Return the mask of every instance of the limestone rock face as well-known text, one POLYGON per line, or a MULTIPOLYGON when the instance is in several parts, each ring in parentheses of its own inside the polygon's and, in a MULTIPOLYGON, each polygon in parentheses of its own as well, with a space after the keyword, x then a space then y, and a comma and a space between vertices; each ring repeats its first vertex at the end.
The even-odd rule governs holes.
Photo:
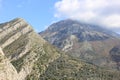
POLYGON ((18 77, 18 76, 17 72, 15 68, 6 57, 5 57, 3 52, 1 48, 0 51, 0 80, 19 80, 18 77))
POLYGON ((0 52, 0 56, 6 58, 2 58, 2 59, 0 63, 1 64, 0 67, 0 80, 25 80, 28 75, 33 75, 33 73, 39 76, 38 77, 39 79, 41 73, 42 74, 46 69, 48 64, 53 61, 59 57, 59 55, 56 49, 52 48, 53 47, 49 44, 36 33, 34 31, 31 26, 25 20, 21 18, 17 18, 13 20, 12 21, 1 24, 0 25, 0 47, 1 45, 0 52), (37 66, 42 66, 41 68, 37 68, 39 67, 37 66), (48 49, 45 48, 49 47, 48 48, 48 49), (42 70, 40 71, 39 69, 40 69, 42 70), (34 67, 34 71, 33 69, 34 67), (34 72, 35 70, 36 72, 34 72), (39 72, 37 72, 38 70, 39 72))

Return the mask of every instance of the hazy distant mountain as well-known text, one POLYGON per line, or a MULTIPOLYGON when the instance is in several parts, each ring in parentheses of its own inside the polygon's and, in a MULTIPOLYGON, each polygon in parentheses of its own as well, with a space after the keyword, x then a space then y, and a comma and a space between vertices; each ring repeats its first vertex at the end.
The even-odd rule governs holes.
MULTIPOLYGON (((63 20, 53 24, 48 27, 49 28, 42 32, 40 32, 40 35, 49 42, 59 48, 63 51, 67 52, 67 54, 71 55, 71 56, 79 58, 88 62, 99 66, 108 68, 113 69, 119 69, 120 66, 118 64, 120 61, 119 59, 118 59, 117 63, 113 58, 111 55, 111 50, 113 50, 114 47, 120 45, 120 39, 119 35, 111 31, 98 26, 93 25, 89 24, 82 23, 74 20, 66 19, 68 20, 63 20)), ((114 52, 112 51, 112 56, 115 52, 117 54, 120 54, 114 50, 114 52)), ((114 58, 120 58, 120 56, 116 55, 118 57, 114 57, 114 58)))
POLYGON ((61 51, 60 51, 51 45, 43 39, 36 33, 34 31, 30 25, 26 23, 27 22, 20 18, 18 18, 6 23, 0 24, 0 68, 0 80, 120 80, 120 76, 119 78, 120 73, 116 71, 108 70, 103 69, 91 64, 86 63, 76 58, 71 57, 65 54, 61 51))

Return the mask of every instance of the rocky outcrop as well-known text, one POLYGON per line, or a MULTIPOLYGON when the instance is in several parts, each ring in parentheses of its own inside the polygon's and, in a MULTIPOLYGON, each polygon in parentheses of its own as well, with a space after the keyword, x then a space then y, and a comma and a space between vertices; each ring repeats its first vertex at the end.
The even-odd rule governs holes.
POLYGON ((59 57, 59 55, 53 47, 53 50, 50 44, 49 44, 36 33, 34 31, 32 28, 27 22, 20 18, 17 18, 11 21, 6 23, 0 24, 0 43, 1 49, 0 47, 0 52, 2 56, 6 57, 6 59, 1 59, 4 61, 0 62, 0 63, 2 67, 0 71, 1 73, 0 80, 25 80, 28 75, 31 75, 36 73, 38 72, 34 72, 34 70, 38 70, 40 69, 38 68, 33 68, 39 65, 44 67, 39 68, 43 70, 42 71, 38 71, 39 75, 43 74, 43 73, 46 69, 48 64, 53 61, 59 57), (45 45, 49 47, 49 53, 46 49, 45 45), (44 55, 43 61, 37 62, 39 61, 37 60, 41 60, 44 55), (44 62, 45 59, 46 62, 44 62), (53 56, 48 56, 51 55, 53 56), (5 69, 2 69, 3 68, 5 69), (8 75, 9 74, 11 75, 8 75))
POLYGON ((6 57, 5 57, 3 52, 1 48, 0 51, 0 80, 19 80, 18 77, 18 76, 17 72, 15 68, 6 57))
POLYGON ((9 23, 5 23, 3 29, 2 27, 1 29, 4 31, 1 31, 0 38, 1 36, 1 42, 0 40, 1 44, 1 47, 4 48, 8 45, 15 41, 16 40, 22 35, 29 33, 31 30, 32 32, 32 28, 29 26, 31 25, 29 25, 22 19, 17 19, 13 20, 13 21, 9 23), (7 27, 8 28, 6 29, 4 27, 7 27), (8 27, 6 26, 10 26, 12 27, 8 27))
POLYGON ((112 59, 112 60, 116 62, 117 68, 118 69, 120 70, 120 45, 118 46, 114 46, 110 51, 110 55, 112 59))

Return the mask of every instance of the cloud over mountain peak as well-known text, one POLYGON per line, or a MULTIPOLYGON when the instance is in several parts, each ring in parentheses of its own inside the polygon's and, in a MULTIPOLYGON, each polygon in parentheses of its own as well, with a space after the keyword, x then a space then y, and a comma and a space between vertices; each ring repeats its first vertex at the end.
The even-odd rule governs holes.
POLYGON ((57 2, 56 1, 55 6, 56 12, 54 16, 57 17, 61 17, 59 18, 63 17, 75 19, 80 20, 86 22, 100 24, 104 26, 109 26, 106 28, 110 28, 112 29, 117 28, 117 30, 120 29, 120 13, 119 9, 120 5, 120 1, 118 0, 113 1, 115 0, 61 0, 57 2))

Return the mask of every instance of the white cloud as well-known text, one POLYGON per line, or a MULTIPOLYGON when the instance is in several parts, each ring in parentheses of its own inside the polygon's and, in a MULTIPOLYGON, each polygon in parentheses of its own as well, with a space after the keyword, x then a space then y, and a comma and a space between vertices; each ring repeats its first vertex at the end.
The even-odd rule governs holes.
POLYGON ((109 26, 107 27, 112 26, 115 28, 119 28, 120 26, 120 15, 114 15, 116 14, 112 15, 111 15, 105 18, 102 23, 105 25, 107 25, 109 26))
POLYGON ((61 0, 55 3, 55 7, 56 11, 54 16, 59 18, 62 17, 70 18, 80 20, 86 22, 98 24, 100 24, 104 26, 107 26, 107 28, 113 28, 111 29, 115 28, 120 29, 120 0, 61 0))

